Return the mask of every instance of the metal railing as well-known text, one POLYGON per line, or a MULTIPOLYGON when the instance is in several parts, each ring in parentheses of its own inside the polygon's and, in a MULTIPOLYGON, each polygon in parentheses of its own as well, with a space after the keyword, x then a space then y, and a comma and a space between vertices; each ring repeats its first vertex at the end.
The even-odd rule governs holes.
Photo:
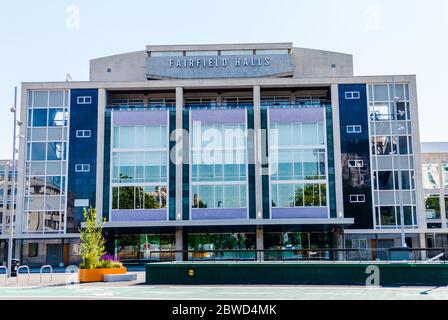
POLYGON ((19 266, 16 271, 17 273, 17 285, 19 282, 19 277, 20 273, 18 272, 22 269, 26 269, 27 270, 28 278, 28 283, 30 280, 30 268, 26 265, 22 265, 24 266, 19 266))
POLYGON ((50 281, 53 281, 53 269, 51 265, 45 265, 41 267, 40 272, 40 282, 42 283, 43 274, 43 270, 48 269, 50 270, 50 281))
POLYGON ((148 252, 142 260, 149 263, 184 261, 199 262, 224 262, 228 261, 239 262, 259 262, 263 261, 280 262, 322 262, 326 263, 347 262, 379 262, 388 263, 392 262, 435 263, 447 263, 448 255, 448 248, 409 248, 405 251, 395 248, 389 249, 273 249, 257 250, 253 249, 243 250, 180 250, 152 251, 148 252), (440 261, 435 261, 427 260, 435 257, 440 261))

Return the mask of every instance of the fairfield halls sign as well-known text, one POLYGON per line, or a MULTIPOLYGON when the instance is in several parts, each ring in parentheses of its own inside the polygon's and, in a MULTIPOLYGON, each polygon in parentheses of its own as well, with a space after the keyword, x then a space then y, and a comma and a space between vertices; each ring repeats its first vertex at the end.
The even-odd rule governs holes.
POLYGON ((285 76, 292 75, 294 67, 292 61, 292 56, 288 54, 279 54, 275 55, 228 56, 190 57, 148 57, 146 64, 147 79, 205 79, 228 78, 267 77, 268 76, 285 76))

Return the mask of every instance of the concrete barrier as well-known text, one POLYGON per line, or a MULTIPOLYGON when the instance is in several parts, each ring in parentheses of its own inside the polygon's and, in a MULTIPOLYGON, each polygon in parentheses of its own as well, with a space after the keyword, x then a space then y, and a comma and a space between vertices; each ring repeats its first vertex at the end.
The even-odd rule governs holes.
POLYGON ((104 275, 103 281, 106 282, 123 282, 136 281, 137 279, 137 274, 129 273, 125 273, 127 274, 114 274, 104 275))

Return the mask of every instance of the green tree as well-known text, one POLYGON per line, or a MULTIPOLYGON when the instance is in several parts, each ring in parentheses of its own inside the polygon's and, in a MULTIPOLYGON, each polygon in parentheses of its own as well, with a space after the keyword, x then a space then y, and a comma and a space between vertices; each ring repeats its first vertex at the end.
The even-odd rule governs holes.
POLYGON ((84 209, 83 215, 84 215, 85 228, 79 229, 81 242, 80 253, 82 259, 81 268, 84 269, 95 269, 98 265, 100 261, 101 257, 105 255, 105 241, 102 230, 103 226, 102 222, 97 220, 96 209, 92 208, 88 210, 84 209))

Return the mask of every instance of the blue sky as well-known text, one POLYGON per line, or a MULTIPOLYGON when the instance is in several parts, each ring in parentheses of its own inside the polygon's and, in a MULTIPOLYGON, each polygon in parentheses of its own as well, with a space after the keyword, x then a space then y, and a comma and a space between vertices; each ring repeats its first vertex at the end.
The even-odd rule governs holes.
POLYGON ((444 81, 448 71, 448 1, 444 0, 371 0, 230 0, 217 2, 208 0, 127 0, 98 0, 94 1, 80 0, 44 0, 34 1, 9 0, 0 2, 0 136, 0 158, 10 158, 12 153, 12 118, 9 109, 13 102, 13 87, 24 81, 64 81, 66 73, 70 73, 74 80, 88 80, 88 61, 93 58, 131 51, 143 50, 147 44, 227 43, 238 42, 293 42, 295 46, 335 51, 354 54, 355 75, 402 74, 416 74, 418 83, 420 124, 422 141, 448 141, 448 103, 444 96, 448 83, 444 81))

